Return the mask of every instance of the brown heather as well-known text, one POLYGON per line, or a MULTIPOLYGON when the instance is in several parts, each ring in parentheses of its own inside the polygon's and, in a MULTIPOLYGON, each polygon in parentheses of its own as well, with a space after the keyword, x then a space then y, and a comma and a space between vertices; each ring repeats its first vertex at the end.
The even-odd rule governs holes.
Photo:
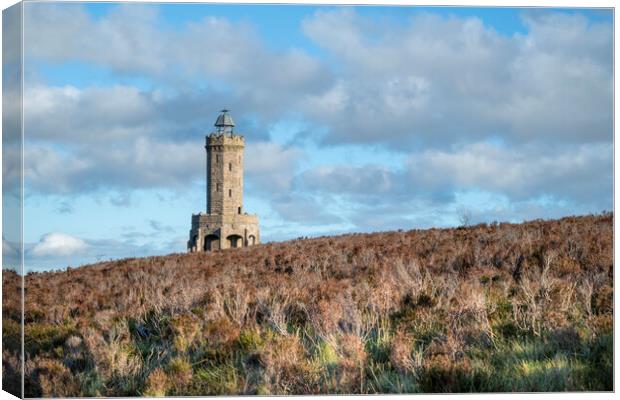
MULTIPOLYGON (((35 273, 25 276, 25 396, 138 396, 244 394, 555 391, 612 390, 613 214, 607 214, 519 224, 484 224, 465 228, 418 230, 303 239, 207 253, 183 254, 105 262, 60 272, 35 273)), ((19 391, 20 303, 18 276, 6 270, 3 275, 3 377, 5 389, 19 391)))

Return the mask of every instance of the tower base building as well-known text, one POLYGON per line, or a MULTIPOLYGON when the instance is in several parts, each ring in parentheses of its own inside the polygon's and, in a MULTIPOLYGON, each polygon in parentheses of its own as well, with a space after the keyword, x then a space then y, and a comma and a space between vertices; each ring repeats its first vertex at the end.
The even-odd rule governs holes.
POLYGON ((260 243, 258 217, 243 212, 243 162, 244 140, 243 136, 233 134, 234 123, 227 110, 223 110, 215 123, 216 131, 206 137, 205 147, 207 155, 206 175, 207 179, 207 213, 200 213, 192 215, 190 235, 187 246, 189 252, 197 252, 250 246, 260 243))
POLYGON ((188 251, 193 252, 208 251, 221 249, 245 247, 260 243, 260 239, 258 225, 258 217, 255 215, 216 215, 199 213, 192 216, 192 227, 190 233, 190 239, 188 243, 188 251))

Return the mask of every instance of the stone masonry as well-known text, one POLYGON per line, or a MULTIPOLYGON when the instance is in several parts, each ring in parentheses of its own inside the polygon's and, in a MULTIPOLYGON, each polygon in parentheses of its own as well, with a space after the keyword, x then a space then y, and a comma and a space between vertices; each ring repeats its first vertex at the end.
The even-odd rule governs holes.
POLYGON ((187 247, 189 252, 198 252, 230 248, 251 246, 260 242, 258 223, 258 216, 244 213, 243 206, 243 153, 245 144, 243 136, 233 134, 234 123, 227 110, 223 110, 215 123, 216 131, 207 136, 205 145, 207 156, 207 213, 200 213, 192 215, 190 235, 187 247))

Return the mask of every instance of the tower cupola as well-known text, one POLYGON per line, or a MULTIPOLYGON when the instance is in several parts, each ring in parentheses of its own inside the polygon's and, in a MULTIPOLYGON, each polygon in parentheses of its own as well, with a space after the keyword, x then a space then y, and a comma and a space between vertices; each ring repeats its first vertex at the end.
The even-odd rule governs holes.
POLYGON ((227 133, 232 135, 235 124, 231 116, 228 114, 229 110, 223 109, 217 119, 214 125, 216 128, 216 133, 223 134, 227 133))

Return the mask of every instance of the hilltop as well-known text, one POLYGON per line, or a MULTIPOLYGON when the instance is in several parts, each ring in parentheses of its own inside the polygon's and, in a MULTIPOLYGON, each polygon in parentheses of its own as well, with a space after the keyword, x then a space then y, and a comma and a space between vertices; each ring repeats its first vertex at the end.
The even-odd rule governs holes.
MULTIPOLYGON (((26 275, 25 309, 26 396, 87 396, 415 392, 613 390, 613 213, 547 221, 537 220, 521 224, 493 223, 462 228, 417 230, 303 239, 207 253, 182 254, 105 262, 74 269, 26 275)), ((18 366, 15 350, 19 348, 19 297, 17 275, 3 272, 3 358, 5 387, 9 388, 18 366)))

